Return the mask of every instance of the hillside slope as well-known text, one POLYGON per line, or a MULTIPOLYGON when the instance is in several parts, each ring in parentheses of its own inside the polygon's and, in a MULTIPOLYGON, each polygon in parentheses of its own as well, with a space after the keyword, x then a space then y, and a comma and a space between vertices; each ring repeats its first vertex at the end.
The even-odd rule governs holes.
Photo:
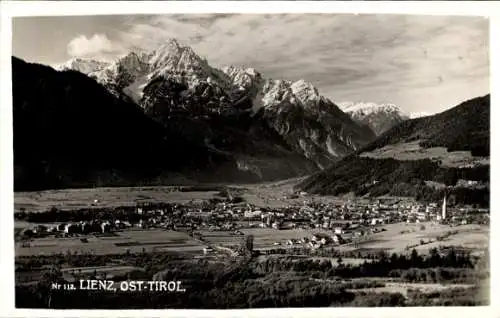
POLYGON ((458 202, 489 205, 490 103, 490 95, 472 99, 442 113, 427 117, 408 120, 386 132, 372 143, 339 161, 329 168, 310 177, 298 185, 300 189, 313 193, 338 195, 354 191, 358 195, 369 195, 373 196, 384 195, 412 196, 421 199, 435 199, 445 192, 456 195, 458 202), (460 180, 477 181, 476 187, 461 186, 460 180), (430 184, 443 186, 434 187, 430 184))

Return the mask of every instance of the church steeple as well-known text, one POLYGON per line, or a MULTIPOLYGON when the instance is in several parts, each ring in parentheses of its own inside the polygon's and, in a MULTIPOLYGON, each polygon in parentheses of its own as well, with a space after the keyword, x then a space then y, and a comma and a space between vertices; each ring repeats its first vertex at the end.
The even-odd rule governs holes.
POLYGON ((442 209, 442 220, 445 220, 446 217, 447 207, 446 195, 444 195, 442 209))

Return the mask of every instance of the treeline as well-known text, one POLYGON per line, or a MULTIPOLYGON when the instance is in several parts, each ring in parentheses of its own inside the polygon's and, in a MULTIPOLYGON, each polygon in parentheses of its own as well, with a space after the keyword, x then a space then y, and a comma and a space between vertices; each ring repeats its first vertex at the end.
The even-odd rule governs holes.
POLYGON ((472 286, 474 287, 446 289, 446 290, 425 293, 417 290, 408 290, 408 306, 483 306, 491 305, 490 304, 489 290, 484 287, 486 286, 472 286))
POLYGON ((477 204, 484 207, 489 206, 489 189, 459 188, 437 190, 427 186, 424 181, 432 181, 455 187, 459 179, 474 180, 489 184, 490 166, 480 166, 469 168, 442 167, 438 163, 428 159, 403 161, 392 159, 376 159, 363 157, 351 156, 340 161, 328 169, 304 181, 299 187, 308 192, 326 195, 341 195, 352 191, 358 196, 369 194, 373 196, 387 195, 416 197, 429 200, 443 196, 445 190, 455 195, 457 204, 477 204))
MULTIPOLYGON (((256 264, 254 269, 258 272, 263 273, 269 273, 275 271, 286 271, 309 272, 313 271, 324 272, 328 272, 328 276, 332 277, 337 276, 346 278, 369 277, 389 277, 394 274, 393 270, 406 270, 414 268, 451 268, 472 269, 475 262, 469 253, 457 253, 454 248, 442 254, 434 247, 427 256, 419 255, 417 251, 413 249, 410 255, 399 254, 393 253, 389 258, 385 252, 379 253, 379 257, 375 260, 368 262, 366 261, 359 265, 344 264, 341 256, 337 260, 337 264, 333 264, 327 260, 318 260, 306 259, 302 260, 294 258, 289 259, 285 258, 270 259, 256 264)), ((445 279, 447 278, 440 275, 445 279)))
MULTIPOLYGON (((129 293, 119 292, 50 290, 50 283, 64 281, 58 267, 46 273, 38 284, 29 286, 16 284, 16 306, 26 308, 77 308, 82 309, 93 308, 97 309, 180 308, 200 308, 211 309, 234 308, 295 307, 354 306, 405 306, 405 299, 399 294, 360 294, 351 292, 352 289, 380 287, 380 283, 360 280, 348 282, 342 280, 360 277, 395 277, 398 272, 402 281, 464 282, 464 275, 474 275, 473 262, 468 254, 460 254, 452 250, 443 255, 434 250, 427 256, 421 256, 415 250, 408 256, 394 254, 389 257, 382 253, 377 260, 358 265, 344 264, 340 258, 335 265, 328 261, 298 260, 289 258, 261 261, 248 257, 219 262, 204 260, 188 260, 157 254, 140 253, 135 255, 125 255, 121 262, 141 267, 145 270, 136 272, 133 279, 178 280, 182 281, 186 292, 169 294, 145 292, 129 293), (331 283, 325 284, 323 279, 328 279, 331 283), (423 272, 431 278, 423 278, 423 272)), ((42 257, 39 261, 39 267, 50 259, 42 257)), ((62 254, 58 262, 67 261, 62 254)), ((484 268, 483 278, 487 277, 487 272, 484 268)), ((481 279, 477 273, 474 279, 481 279)), ((87 258, 93 261, 97 259, 87 258)))
POLYGON ((478 280, 489 278, 489 270, 484 268, 480 270, 475 269, 476 260, 467 253, 459 253, 452 249, 444 253, 440 253, 434 247, 427 256, 420 255, 414 249, 409 256, 393 254, 389 257, 384 253, 380 253, 378 259, 368 262, 366 261, 359 265, 344 264, 341 256, 337 259, 336 264, 326 260, 315 260, 279 259, 273 260, 269 259, 261 263, 255 265, 255 270, 259 273, 269 273, 277 271, 294 271, 308 274, 315 278, 336 277, 346 278, 379 277, 386 277, 397 278, 403 281, 410 282, 445 283, 474 283, 478 280))
POLYGON ((71 210, 60 210, 55 207, 43 212, 36 212, 22 211, 14 213, 14 219, 19 220, 36 223, 69 222, 89 221, 98 219, 103 220, 122 220, 132 222, 137 222, 141 219, 146 217, 137 213, 137 207, 143 207, 145 211, 150 210, 159 209, 163 210, 166 214, 171 214, 174 210, 174 208, 180 209, 180 211, 185 211, 185 206, 176 204, 166 203, 152 203, 145 205, 112 207, 99 207, 83 208, 71 210))
POLYGON ((14 213, 14 219, 19 220, 36 223, 68 222, 90 221, 95 219, 108 220, 119 219, 133 221, 139 221, 141 217, 135 211, 135 207, 126 207, 117 209, 109 208, 86 208, 74 210, 60 210, 56 208, 53 208, 48 211, 42 212, 28 212, 22 211, 14 213))

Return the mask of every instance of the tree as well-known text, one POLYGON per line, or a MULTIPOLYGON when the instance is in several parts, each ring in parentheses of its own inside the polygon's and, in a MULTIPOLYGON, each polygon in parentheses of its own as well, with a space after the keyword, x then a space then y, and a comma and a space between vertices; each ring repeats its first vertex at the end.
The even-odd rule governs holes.
POLYGON ((253 235, 247 235, 245 238, 245 252, 251 255, 253 253, 254 237, 253 235))
POLYGON ((432 248, 431 250, 430 248, 428 260, 430 268, 431 267, 436 267, 441 266, 441 257, 437 248, 432 248))
POLYGON ((415 267, 419 267, 422 262, 422 258, 421 257, 415 249, 412 249, 411 255, 410 258, 411 266, 415 267))
POLYGON ((337 260, 338 267, 342 267, 343 265, 343 260, 341 256, 339 256, 337 260))
POLYGON ((454 267, 456 265, 457 261, 457 256, 455 250, 452 248, 448 253, 445 258, 445 265, 450 267, 454 267))

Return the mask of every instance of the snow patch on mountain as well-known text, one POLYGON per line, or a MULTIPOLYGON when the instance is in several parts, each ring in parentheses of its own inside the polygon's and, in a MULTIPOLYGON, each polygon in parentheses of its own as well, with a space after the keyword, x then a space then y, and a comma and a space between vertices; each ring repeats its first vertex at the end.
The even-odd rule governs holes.
POLYGON ((411 113, 409 116, 409 118, 413 119, 416 118, 431 116, 433 114, 426 112, 414 112, 416 113, 411 113))
POLYGON ((389 103, 379 104, 371 102, 343 102, 338 103, 339 107, 355 121, 360 124, 369 126, 377 136, 379 135, 396 125, 410 118, 409 115, 394 104, 389 103))
POLYGON ((73 58, 64 63, 53 65, 53 68, 60 71, 69 70, 73 70, 81 72, 81 73, 88 74, 102 70, 109 66, 111 64, 108 62, 95 60, 93 59, 73 58))
POLYGON ((402 117, 408 117, 408 115, 397 106, 395 104, 387 103, 379 104, 371 102, 341 102, 337 104, 343 111, 347 113, 356 114, 362 116, 366 116, 378 112, 393 113, 397 114, 402 117))
POLYGON ((250 98, 253 112, 257 112, 261 107, 272 107, 282 105, 286 103, 299 104, 305 107, 314 106, 324 99, 313 85, 303 80, 294 81, 263 79, 261 73, 252 68, 243 68, 235 66, 229 66, 218 69, 211 67, 206 60, 197 55, 190 47, 180 45, 176 39, 170 39, 156 50, 149 52, 140 49, 136 49, 120 57, 112 63, 92 60, 76 59, 71 60, 64 64, 64 69, 74 69, 86 74, 95 79, 104 86, 127 95, 136 102, 140 101, 143 96, 143 90, 149 82, 158 77, 163 77, 184 84, 190 89, 194 89, 200 85, 207 84, 219 87, 231 100, 233 104, 237 104, 250 98))

